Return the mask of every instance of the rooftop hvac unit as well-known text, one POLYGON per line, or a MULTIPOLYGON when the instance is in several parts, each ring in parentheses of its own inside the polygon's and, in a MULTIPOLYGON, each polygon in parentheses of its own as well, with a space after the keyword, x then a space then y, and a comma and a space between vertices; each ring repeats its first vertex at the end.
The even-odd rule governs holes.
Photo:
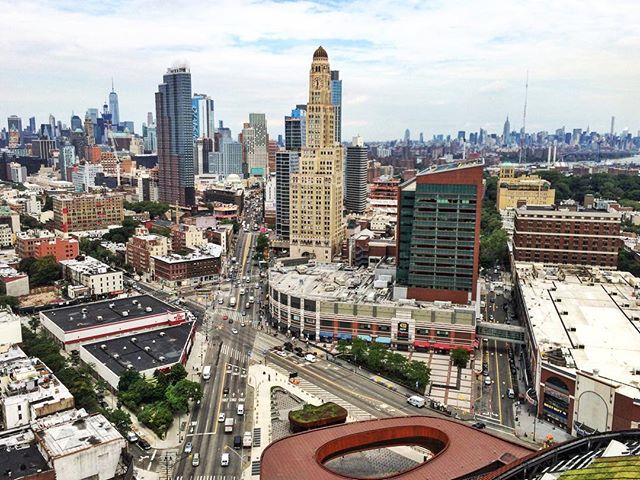
POLYGON ((119 358, 119 354, 115 353, 114 355, 113 353, 113 358, 116 359, 118 359, 119 358))
POLYGON ((103 320, 103 316, 99 315, 98 317, 97 315, 97 320, 99 321, 103 320))
POLYGON ((561 315, 568 315, 568 311, 563 311, 562 310, 561 315))
POLYGON ((558 303, 562 301, 562 299, 560 298, 556 298, 555 301, 556 302, 558 303))
POLYGON ((574 332, 576 331, 576 327, 569 327, 568 330, 570 332, 574 332))
POLYGON ((164 356, 160 356, 159 358, 159 362, 160 360, 161 362, 165 361, 165 357, 164 356))
POLYGON ((134 368, 132 364, 128 364, 126 368, 128 369, 132 369, 134 368))
POLYGON ((87 313, 87 308, 82 308, 82 313, 87 313))
POLYGON ((110 303, 109 306, 109 308, 113 308, 115 307, 115 303, 110 303))
POLYGON ((106 344, 101 344, 100 348, 104 350, 107 348, 106 344))
POLYGON ((134 343, 138 342, 137 341, 137 339, 138 338, 135 337, 131 338, 131 342, 134 343))
POLYGON ((125 317, 129 315, 129 311, 126 310, 122 312, 122 316, 125 317))
POLYGON ((138 304, 138 300, 137 299, 133 299, 132 303, 135 305, 136 304, 138 304))
POLYGON ((125 344, 123 347, 123 350, 126 350, 127 348, 127 347, 125 344))
POLYGON ((144 349, 147 353, 148 352, 151 350, 149 346, 145 346, 144 349))
POLYGON ((148 306, 145 308, 146 313, 147 312, 152 312, 152 307, 148 306))
POLYGON ((166 334, 166 332, 160 332, 159 335, 160 337, 164 337, 166 334))
POLYGON ((142 304, 138 303, 137 305, 138 309, 142 309, 143 308, 142 304))

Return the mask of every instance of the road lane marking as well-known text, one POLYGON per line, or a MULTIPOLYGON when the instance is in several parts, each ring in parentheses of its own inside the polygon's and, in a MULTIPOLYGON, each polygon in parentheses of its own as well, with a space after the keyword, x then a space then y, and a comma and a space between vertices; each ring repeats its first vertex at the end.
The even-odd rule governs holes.
POLYGON ((498 352, 497 348, 498 342, 494 339, 494 347, 496 354, 494 357, 495 358, 496 372, 496 377, 495 383, 497 387, 496 396, 498 403, 498 414, 501 425, 502 423, 502 406, 501 395, 500 380, 500 376, 498 360, 498 352))
MULTIPOLYGON (((217 433, 218 427, 219 422, 218 421, 219 414, 221 409, 224 395, 224 394, 221 389, 221 394, 220 398, 218 402, 216 413, 213 419, 215 427, 214 428, 214 434, 217 433)), ((221 384, 224 390, 227 371, 225 367, 225 371, 224 371, 222 380, 222 384, 221 384)), ((225 362, 225 366, 228 365, 225 362)))

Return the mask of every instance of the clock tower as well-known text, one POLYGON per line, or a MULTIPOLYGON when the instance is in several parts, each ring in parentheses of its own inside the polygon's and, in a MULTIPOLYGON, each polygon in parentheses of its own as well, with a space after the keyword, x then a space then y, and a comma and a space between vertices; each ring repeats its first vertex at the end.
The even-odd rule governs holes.
POLYGON ((299 171, 290 175, 290 221, 291 257, 310 256, 321 262, 331 262, 340 252, 344 236, 343 213, 343 148, 335 139, 336 124, 334 107, 331 101, 331 72, 327 52, 320 46, 314 53, 309 76, 309 98, 307 106, 306 131, 306 146, 301 149, 300 156, 299 171))

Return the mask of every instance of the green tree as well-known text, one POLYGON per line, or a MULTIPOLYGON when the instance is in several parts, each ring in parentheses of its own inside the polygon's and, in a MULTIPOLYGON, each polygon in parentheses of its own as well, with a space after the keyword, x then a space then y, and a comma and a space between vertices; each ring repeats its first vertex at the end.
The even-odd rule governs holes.
POLYGON ((456 348, 451 351, 451 357, 454 365, 465 369, 470 358, 470 353, 466 349, 460 348, 456 348))
POLYGON ((8 306, 13 310, 14 310, 19 306, 19 302, 17 298, 15 297, 4 295, 0 295, 0 306, 8 306))
POLYGON ((170 384, 174 384, 186 378, 188 374, 184 366, 180 363, 175 363, 171 368, 167 376, 170 384))
POLYGON ((166 400, 172 411, 178 413, 188 413, 188 403, 190 399, 196 401, 201 399, 202 393, 200 384, 186 379, 183 379, 168 387, 165 392, 166 400))
POLYGON ((131 429, 132 423, 131 416, 126 412, 120 409, 104 409, 103 413, 109 422, 113 424, 117 430, 124 434, 131 429))
POLYGON ((146 201, 141 202, 125 202, 124 205, 125 209, 134 211, 135 213, 149 212, 150 218, 152 219, 163 216, 165 213, 171 209, 170 205, 166 203, 146 201))
POLYGON ((119 376, 118 389, 119 392, 124 392, 128 391, 132 384, 142 379, 140 373, 134 370, 126 369, 121 372, 119 376))
POLYGON ((53 255, 50 256, 42 257, 38 259, 28 258, 22 259, 19 265, 19 270, 28 274, 31 287, 38 287, 51 285, 62 278, 62 268, 53 255))
POLYGON ((405 375, 407 379, 417 390, 424 391, 430 380, 430 370, 424 362, 413 360, 408 362, 405 375))
POLYGON ((157 434, 162 437, 163 437, 173 421, 173 414, 169 406, 166 401, 159 401, 145 406, 137 415, 139 420, 144 424, 150 428, 157 434))

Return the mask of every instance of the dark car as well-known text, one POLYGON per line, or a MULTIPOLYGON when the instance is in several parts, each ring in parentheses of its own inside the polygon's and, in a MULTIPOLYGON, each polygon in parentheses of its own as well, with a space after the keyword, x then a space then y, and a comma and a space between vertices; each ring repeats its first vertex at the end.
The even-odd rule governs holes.
POLYGON ((477 429, 482 429, 486 428, 486 424, 482 422, 476 422, 471 426, 477 429))
POLYGON ((229 392, 229 387, 227 386, 226 385, 223 389, 223 394, 228 394, 229 392))
POLYGON ((290 342, 285 342, 283 346, 284 346, 284 349, 288 351, 293 352, 293 344, 290 342))
POLYGON ((152 448, 151 447, 150 443, 145 440, 141 438, 137 441, 138 446, 142 449, 144 450, 148 450, 152 448))
POLYGON ((234 437, 233 446, 234 449, 238 450, 242 448, 242 436, 237 435, 237 436, 234 437))

